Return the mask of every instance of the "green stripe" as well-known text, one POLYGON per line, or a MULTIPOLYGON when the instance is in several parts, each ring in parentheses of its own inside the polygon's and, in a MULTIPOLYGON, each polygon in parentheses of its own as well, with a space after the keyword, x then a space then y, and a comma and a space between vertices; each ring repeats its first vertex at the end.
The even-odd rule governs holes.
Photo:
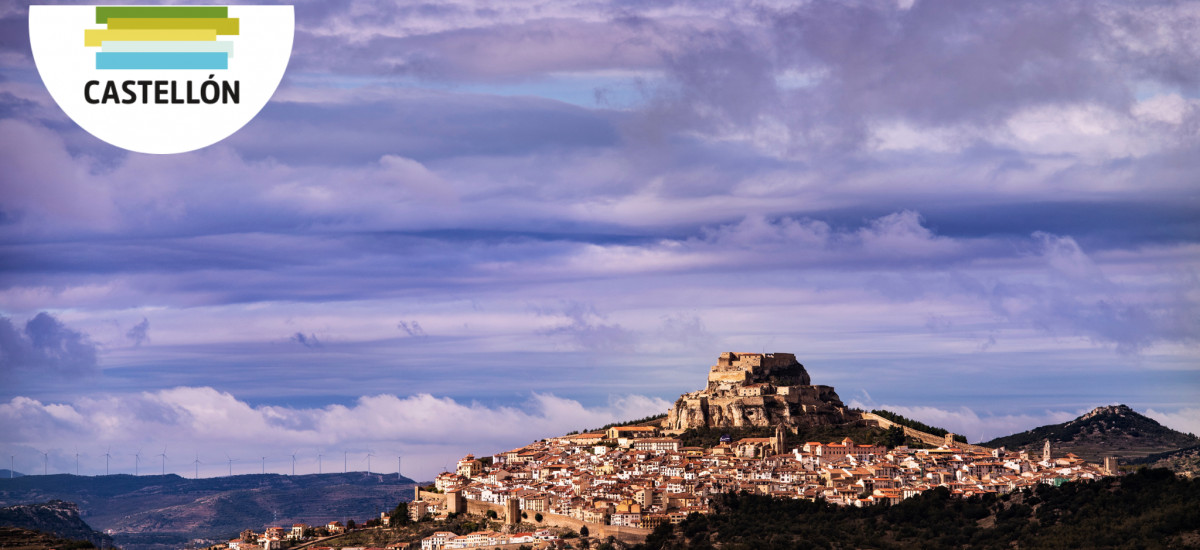
POLYGON ((107 24, 108 17, 119 18, 228 18, 228 8, 224 6, 96 6, 96 24, 107 24))

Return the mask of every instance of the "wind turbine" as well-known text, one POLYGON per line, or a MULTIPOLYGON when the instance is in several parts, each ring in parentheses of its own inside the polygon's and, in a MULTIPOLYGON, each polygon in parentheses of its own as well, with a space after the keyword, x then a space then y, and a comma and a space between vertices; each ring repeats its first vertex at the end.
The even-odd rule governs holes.
POLYGON ((195 467, 194 479, 198 479, 198 464, 199 466, 200 462, 198 459, 198 452, 195 459, 193 463, 195 467))
POLYGON ((367 462, 367 471, 368 475, 370 475, 371 469, 370 464, 370 460, 373 455, 369 449, 368 452, 366 456, 367 462))
POLYGON ((344 473, 348 473, 348 451, 344 451, 344 473))
POLYGON ((232 476, 232 462, 237 459, 233 459, 226 453, 227 458, 229 463, 229 476, 232 476))
POLYGON ((262 459, 262 472, 265 476, 265 456, 263 456, 262 459))
POLYGON ((323 455, 318 453, 319 469, 318 473, 321 474, 323 473, 322 468, 322 459, 323 455))
POLYGON ((15 466, 15 455, 10 455, 10 479, 14 479, 14 473, 13 473, 15 466))
POLYGON ((111 450, 111 446, 109 446, 105 453, 106 461, 106 476, 109 475, 109 463, 111 456, 110 452, 111 450))
POLYGON ((165 475, 165 460, 167 456, 165 454, 165 445, 160 455, 158 455, 162 457, 162 475, 166 476, 165 475))
POLYGON ((398 476, 398 482, 401 477, 402 465, 402 456, 397 455, 398 463, 398 468, 397 472, 398 476))
POLYGON ((140 463, 140 447, 137 452, 134 453, 135 459, 135 476, 139 476, 139 472, 138 468, 140 463))
POLYGON ((79 474, 79 454, 77 446, 75 449, 76 473, 77 477, 79 474))
POLYGON ((44 451, 40 451, 44 456, 44 475, 48 475, 48 452, 44 451))
POLYGON ((291 456, 293 461, 292 466, 292 474, 294 477, 295 473, 296 453, 297 452, 293 452, 291 456))

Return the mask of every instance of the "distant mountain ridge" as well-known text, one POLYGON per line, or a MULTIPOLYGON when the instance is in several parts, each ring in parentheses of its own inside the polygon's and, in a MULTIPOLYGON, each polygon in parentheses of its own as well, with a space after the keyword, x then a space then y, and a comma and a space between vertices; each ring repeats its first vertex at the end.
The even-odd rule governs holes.
POLYGON ((57 500, 52 500, 44 503, 28 504, 0 508, 0 526, 19 528, 51 534, 63 539, 84 540, 92 543, 99 549, 113 546, 112 537, 96 531, 81 519, 78 507, 74 503, 57 500))
POLYGON ((1073 420, 1059 424, 1043 426, 1019 433, 994 439, 981 445, 989 447, 1004 447, 1011 450, 1022 449, 1039 452, 1045 441, 1050 440, 1055 456, 1071 452, 1087 460, 1098 461, 1105 456, 1114 456, 1127 459, 1144 457, 1151 454, 1167 452, 1200 444, 1200 438, 1170 429, 1122 404, 1098 407, 1073 420))
POLYGON ((79 476, 64 474, 0 479, 0 506, 41 502, 53 499, 70 500, 78 505, 80 515, 97 530, 113 529, 117 545, 127 549, 174 548, 195 538, 216 540, 232 537, 242 530, 273 525, 289 526, 293 523, 323 524, 335 520, 353 519, 360 521, 378 516, 379 511, 393 509, 398 502, 411 500, 416 483, 411 479, 393 474, 368 474, 364 472, 303 475, 258 474, 198 479, 187 479, 176 475, 138 476, 122 475, 100 476, 79 476))

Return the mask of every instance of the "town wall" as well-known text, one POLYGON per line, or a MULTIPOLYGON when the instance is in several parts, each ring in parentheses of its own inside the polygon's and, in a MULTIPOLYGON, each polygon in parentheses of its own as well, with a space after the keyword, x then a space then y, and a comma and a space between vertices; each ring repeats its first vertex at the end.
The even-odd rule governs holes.
MULTIPOLYGON (((946 444, 946 438, 917 430, 907 426, 900 425, 878 415, 865 411, 862 415, 864 420, 870 421, 875 423, 880 427, 886 429, 893 426, 897 426, 902 428, 906 436, 911 437, 931 446, 938 447, 942 446, 946 444)), ((956 441, 952 444, 958 448, 973 452, 991 452, 993 449, 981 446, 956 441)))
MULTIPOLYGON (((563 515, 546 512, 540 512, 543 517, 543 521, 539 523, 534 520, 535 515, 531 513, 525 521, 533 524, 564 528, 569 528, 579 532, 581 527, 587 526, 591 537, 605 538, 612 536, 625 543, 636 544, 644 542, 651 530, 632 527, 587 523, 575 518, 563 515)), ((504 519, 506 511, 504 506, 498 504, 466 499, 466 513, 485 517, 488 511, 495 511, 498 517, 504 519)), ((416 495, 418 499, 433 502, 445 502, 445 494, 422 491, 418 489, 416 495)))

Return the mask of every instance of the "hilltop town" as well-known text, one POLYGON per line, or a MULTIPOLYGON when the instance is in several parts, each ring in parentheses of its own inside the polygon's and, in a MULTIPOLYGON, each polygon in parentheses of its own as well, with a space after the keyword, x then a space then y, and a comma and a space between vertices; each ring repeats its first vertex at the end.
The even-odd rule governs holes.
MULTIPOLYGON (((592 533, 621 540, 638 540, 662 523, 679 523, 691 513, 708 513, 713 495, 741 491, 793 499, 820 499, 844 506, 867 506, 877 503, 894 503, 940 486, 959 496, 1012 492, 1042 484, 1060 484, 1070 480, 1098 478, 1116 473, 1116 460, 1094 465, 1071 454, 1056 457, 1048 441, 1039 455, 979 447, 955 441, 952 433, 940 437, 903 427, 905 434, 932 448, 886 447, 851 440, 786 443, 797 427, 857 421, 888 428, 895 424, 879 416, 846 409, 831 386, 811 386, 809 375, 792 354, 723 353, 710 371, 706 389, 683 395, 660 425, 615 426, 603 431, 555 437, 480 459, 469 455, 460 460, 455 471, 439 474, 431 491, 420 491, 409 508, 414 515, 500 512, 511 518, 533 516, 541 524, 576 528, 587 526, 592 533), (725 438, 712 447, 685 447, 677 436, 688 428, 732 428, 747 426, 775 426, 772 437, 725 438)), ((428 548, 464 548, 452 539, 441 544, 432 541, 428 548)))
MULTIPOLYGON (((709 514, 716 496, 731 492, 745 492, 785 499, 821 500, 843 506, 863 507, 881 503, 893 504, 941 486, 959 497, 1010 493, 1042 484, 1059 485, 1070 480, 1094 479, 1117 474, 1115 458, 1094 465, 1072 454, 1058 455, 1047 440, 1040 453, 987 448, 958 441, 953 434, 936 435, 904 426, 876 414, 846 409, 832 387, 811 385, 809 375, 792 354, 723 353, 710 371, 705 389, 683 395, 662 420, 554 437, 486 457, 464 456, 453 471, 440 473, 431 486, 416 489, 415 499, 407 504, 405 521, 444 520, 466 515, 497 519, 504 527, 460 534, 442 530, 420 540, 421 549, 493 547, 545 547, 566 545, 563 535, 581 534, 630 544, 642 541, 659 525, 680 523, 691 514, 709 514), (804 426, 870 425, 900 431, 910 444, 891 447, 846 437, 835 441, 792 441, 804 426), (723 437, 713 446, 685 446, 681 435, 690 429, 727 429, 733 433, 743 428, 773 428, 773 435, 762 437, 723 437), (523 532, 517 528, 533 524, 539 529, 523 532)), ((273 550, 272 535, 264 534, 254 547, 230 542, 230 550, 273 550)), ((376 525, 385 526, 396 518, 384 515, 376 525)), ((275 539, 288 535, 279 527, 275 539)), ((325 530, 345 529, 331 523, 325 530)), ((303 539, 303 528, 291 533, 303 539)))

